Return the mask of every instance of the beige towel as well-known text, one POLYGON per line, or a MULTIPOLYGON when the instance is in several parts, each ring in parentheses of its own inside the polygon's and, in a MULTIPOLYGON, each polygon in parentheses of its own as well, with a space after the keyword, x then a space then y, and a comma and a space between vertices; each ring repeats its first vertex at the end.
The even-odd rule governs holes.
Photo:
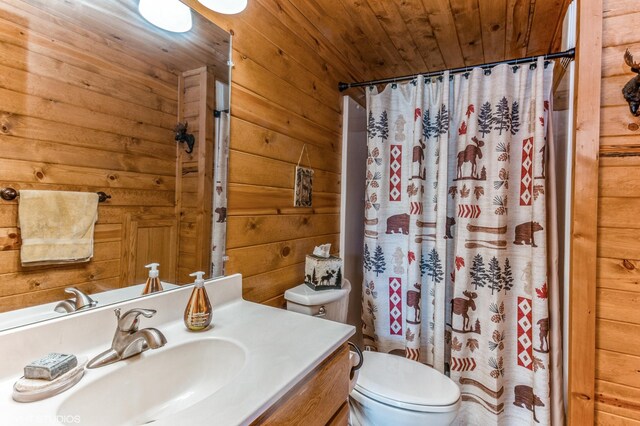
POLYGON ((98 194, 86 192, 20 190, 19 203, 19 225, 21 232, 21 262, 23 266, 84 262, 88 261, 93 255, 93 245, 94 227, 97 217, 98 194))

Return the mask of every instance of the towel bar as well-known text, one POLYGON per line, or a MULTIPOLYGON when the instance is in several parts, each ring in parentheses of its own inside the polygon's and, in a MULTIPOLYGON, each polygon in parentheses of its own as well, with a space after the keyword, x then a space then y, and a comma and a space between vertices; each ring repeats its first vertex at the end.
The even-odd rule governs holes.
MULTIPOLYGON (((15 200, 19 196, 19 192, 15 189, 10 187, 0 189, 0 198, 6 201, 10 201, 15 200)), ((99 198, 99 202, 104 202, 112 197, 111 195, 106 193, 102 191, 97 192, 99 198)))

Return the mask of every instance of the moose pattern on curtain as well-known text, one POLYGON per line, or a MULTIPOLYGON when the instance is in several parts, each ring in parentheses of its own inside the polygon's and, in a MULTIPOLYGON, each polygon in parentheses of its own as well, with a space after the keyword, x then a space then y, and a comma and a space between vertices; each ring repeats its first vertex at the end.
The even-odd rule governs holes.
POLYGON ((367 348, 405 356, 449 373, 461 389, 463 403, 457 421, 461 424, 550 424, 549 327, 545 190, 547 186, 545 168, 546 139, 553 66, 540 61, 520 66, 500 65, 487 72, 477 68, 468 73, 429 79, 418 78, 410 83, 388 85, 381 93, 367 89, 368 139, 365 221, 363 307, 363 334, 367 348))

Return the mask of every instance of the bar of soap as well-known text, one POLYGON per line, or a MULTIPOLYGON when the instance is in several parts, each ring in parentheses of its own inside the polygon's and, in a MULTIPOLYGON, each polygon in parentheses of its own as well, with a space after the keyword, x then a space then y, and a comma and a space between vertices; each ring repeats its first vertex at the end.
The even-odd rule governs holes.
POLYGON ((24 377, 27 379, 31 379, 52 380, 69 371, 77 366, 77 359, 75 355, 55 353, 50 353, 43 358, 33 361, 24 367, 24 377))

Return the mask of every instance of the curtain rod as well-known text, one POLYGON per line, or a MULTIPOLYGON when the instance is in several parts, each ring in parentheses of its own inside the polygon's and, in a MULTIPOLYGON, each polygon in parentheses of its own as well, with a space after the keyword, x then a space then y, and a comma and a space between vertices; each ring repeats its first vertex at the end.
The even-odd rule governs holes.
MULTIPOLYGON (((339 91, 341 92, 350 88, 366 86, 410 80, 422 74, 425 78, 443 75, 446 70, 441 71, 436 71, 432 72, 415 74, 369 81, 349 83, 339 82, 338 87, 339 91)), ((508 64, 513 65, 535 61, 540 56, 532 56, 524 58, 493 62, 475 66, 469 66, 456 68, 448 70, 451 73, 467 72, 475 68, 487 69, 502 64, 508 64)), ((544 55, 545 60, 561 58, 574 58, 575 54, 575 48, 574 48, 561 52, 552 53, 544 55)))

